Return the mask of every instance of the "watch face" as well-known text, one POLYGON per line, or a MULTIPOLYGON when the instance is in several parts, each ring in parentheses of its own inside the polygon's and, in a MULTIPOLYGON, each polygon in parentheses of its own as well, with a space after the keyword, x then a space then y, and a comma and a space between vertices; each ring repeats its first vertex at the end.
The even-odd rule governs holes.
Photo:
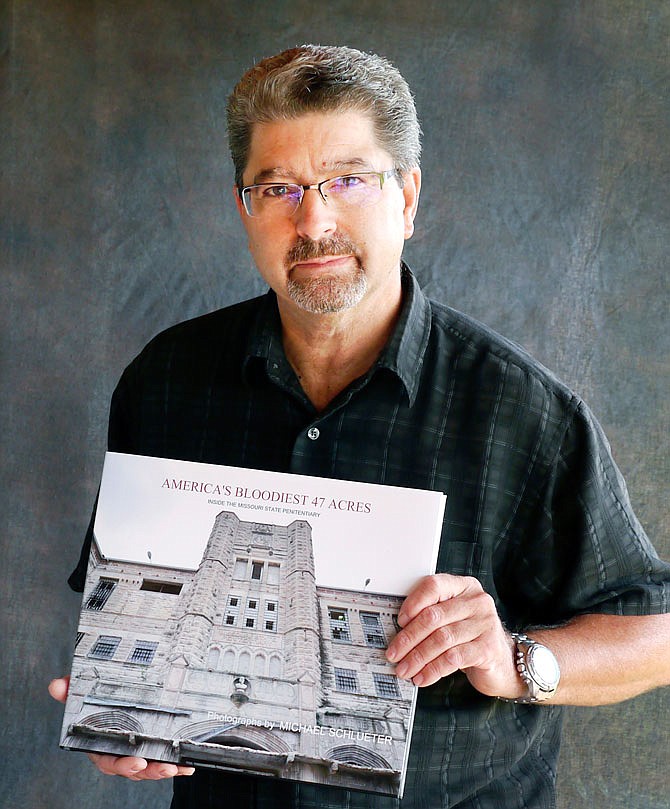
POLYGON ((529 650, 527 660, 527 665, 530 675, 537 683, 542 690, 552 690, 557 686, 560 676, 560 671, 556 659, 551 651, 543 645, 533 645, 529 650))

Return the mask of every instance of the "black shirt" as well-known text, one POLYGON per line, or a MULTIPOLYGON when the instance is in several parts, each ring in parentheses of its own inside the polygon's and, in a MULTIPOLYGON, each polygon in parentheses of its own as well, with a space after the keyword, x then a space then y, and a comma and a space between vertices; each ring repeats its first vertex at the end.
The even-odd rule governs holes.
MULTIPOLYGON (((468 317, 426 299, 408 268, 403 268, 403 309, 391 339, 373 367, 318 413, 305 395, 284 354, 276 299, 273 293, 179 324, 157 336, 125 371, 112 399, 108 449, 122 452, 438 490, 448 494, 437 571, 475 576, 495 599, 502 621, 511 629, 557 624, 581 613, 643 614, 669 611, 670 567, 660 562, 630 507, 625 486, 600 428, 582 401, 521 349, 468 317)), ((222 807, 297 807, 301 809, 459 807, 548 809, 555 805, 553 793, 561 722, 560 707, 515 705, 479 695, 460 672, 420 692, 403 803, 387 797, 202 770, 191 777, 175 779, 174 809, 222 807)), ((70 581, 81 589, 88 550, 70 581)))

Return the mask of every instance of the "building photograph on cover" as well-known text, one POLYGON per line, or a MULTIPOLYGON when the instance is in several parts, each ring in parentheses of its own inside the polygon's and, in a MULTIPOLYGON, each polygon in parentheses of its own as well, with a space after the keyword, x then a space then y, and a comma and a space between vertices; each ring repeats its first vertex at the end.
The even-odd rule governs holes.
MULTIPOLYGON (((388 549, 407 540, 419 502, 410 498, 436 494, 397 489, 374 496, 385 487, 108 453, 104 471, 63 724, 62 747, 223 768, 396 795, 402 793, 416 694, 413 684, 398 679, 383 653, 397 629, 396 616, 414 574, 405 557, 388 549)), ((426 574, 434 569, 434 536, 429 536, 418 564, 426 574)))

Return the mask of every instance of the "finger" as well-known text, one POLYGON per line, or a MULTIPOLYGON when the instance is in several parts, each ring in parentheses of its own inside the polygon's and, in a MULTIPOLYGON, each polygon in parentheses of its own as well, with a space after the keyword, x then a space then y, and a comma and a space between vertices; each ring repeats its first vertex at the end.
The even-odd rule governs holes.
POLYGON ((149 763, 147 760, 139 757, 125 757, 108 754, 88 753, 89 757, 94 764, 103 774, 110 775, 117 775, 138 780, 138 776, 148 767, 149 763))
POLYGON ((466 649, 478 639, 484 625, 479 616, 475 615, 454 623, 437 626, 407 652, 398 663, 396 667, 396 675, 402 679, 414 679, 416 675, 438 659, 443 661, 442 676, 446 676, 460 667, 460 663, 463 658, 463 652, 449 656, 456 649, 466 649))
POLYGON ((423 687, 431 685, 443 677, 448 676, 459 670, 466 671, 475 669, 486 670, 492 666, 494 659, 493 654, 494 648, 488 637, 488 633, 474 638, 470 641, 455 645, 429 660, 422 668, 415 672, 411 672, 408 676, 415 685, 423 687))
POLYGON ((135 781, 150 780, 158 780, 180 776, 192 775, 196 769, 192 767, 164 762, 150 761, 140 757, 125 757, 108 754, 102 754, 88 753, 89 757, 95 765, 105 775, 118 775, 135 781))
POLYGON ((56 700, 62 703, 65 703, 69 687, 70 677, 55 678, 49 683, 48 688, 49 694, 56 700))
POLYGON ((477 600, 470 598, 455 598, 426 607, 407 624, 390 643, 386 654, 388 661, 399 663, 419 645, 432 636, 435 643, 440 642, 446 645, 439 649, 438 653, 455 644, 476 636, 479 630, 472 628, 468 631, 459 625, 465 622, 476 619, 477 600))
POLYGON ((449 574, 436 574, 422 578, 410 592, 405 599, 398 615, 398 624, 403 628, 423 610, 428 607, 461 595, 473 589, 481 589, 480 583, 472 577, 457 576, 449 574))

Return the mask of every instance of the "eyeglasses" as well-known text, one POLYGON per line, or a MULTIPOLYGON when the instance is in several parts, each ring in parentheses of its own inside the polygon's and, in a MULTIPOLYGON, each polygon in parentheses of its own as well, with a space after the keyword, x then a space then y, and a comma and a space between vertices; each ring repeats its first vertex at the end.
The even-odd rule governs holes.
POLYGON ((365 207, 375 204, 381 196, 384 183, 390 176, 400 178, 397 168, 380 172, 362 172, 330 178, 316 184, 306 185, 291 183, 261 183, 242 188, 239 193, 246 212, 251 217, 291 216, 301 204, 306 190, 317 190, 324 202, 334 209, 340 211, 356 207, 365 207))

